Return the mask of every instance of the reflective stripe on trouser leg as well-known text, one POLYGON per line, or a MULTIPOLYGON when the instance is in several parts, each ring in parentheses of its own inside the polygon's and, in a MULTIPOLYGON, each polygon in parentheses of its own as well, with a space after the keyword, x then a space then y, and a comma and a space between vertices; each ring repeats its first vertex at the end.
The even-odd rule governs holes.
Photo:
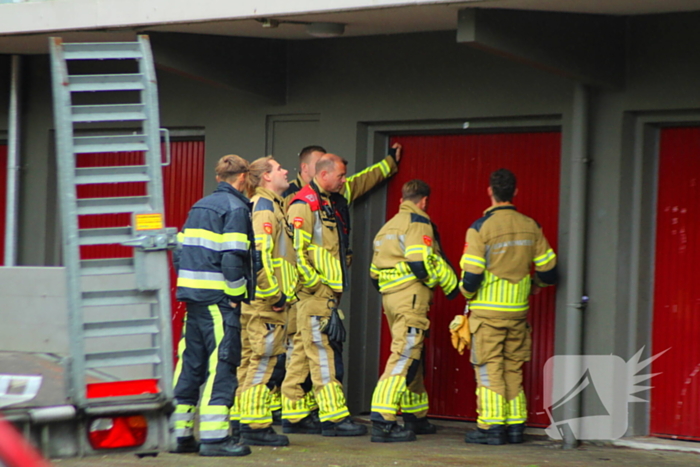
POLYGON ((480 386, 476 390, 477 398, 477 408, 478 416, 477 421, 478 425, 502 425, 505 423, 508 406, 504 397, 486 387, 480 386))
POLYGON ((173 414, 172 419, 174 423, 175 433, 176 437, 180 438, 185 437, 190 437, 194 435, 194 430, 193 432, 196 407, 192 405, 177 405, 173 414))
POLYGON ((430 290, 421 284, 406 291, 383 295, 383 304, 388 324, 392 335, 391 352, 382 375, 373 394, 371 412, 371 420, 378 422, 385 421, 395 421, 399 410, 406 414, 411 414, 416 418, 423 418, 428 413, 428 396, 423 383, 423 369, 422 360, 425 331, 429 326, 429 321, 426 316, 430 300, 430 290))
POLYGON ((505 423, 510 425, 511 424, 518 424, 525 423, 527 419, 527 403, 525 394, 522 390, 516 397, 508 402, 508 411, 505 423))
POLYGON ((281 398, 281 394, 278 389, 275 392, 271 392, 269 398, 269 402, 270 410, 273 412, 279 410, 281 410, 282 406, 281 398))
MULTIPOLYGON (((309 360, 316 399, 319 407, 319 417, 321 421, 337 421, 349 416, 349 412, 341 383, 336 380, 336 367, 339 363, 335 360, 342 358, 331 346, 326 335, 321 332, 319 316, 310 316, 311 336, 310 351, 312 355, 309 360)), ((302 333, 307 332, 302 329, 302 333)))
POLYGON ((295 423, 308 416, 310 412, 302 385, 308 376, 309 372, 308 358, 305 351, 301 333, 297 332, 293 337, 292 351, 288 355, 287 361, 286 374, 281 388, 282 398, 282 418, 291 422, 295 423))
POLYGON ((270 389, 264 384, 259 384, 250 387, 241 395, 241 423, 249 425, 253 429, 266 428, 272 424, 272 416, 269 404, 270 389))
POLYGON ((392 421, 396 419, 396 414, 400 408, 401 398, 406 389, 406 380, 405 376, 397 375, 380 380, 375 388, 372 399, 371 411, 376 412, 382 415, 384 419, 392 421))
POLYGON ((240 396, 236 395, 234 399, 233 405, 232 405, 229 413, 230 415, 230 421, 236 423, 234 422, 239 422, 241 417, 240 409, 241 403, 240 396))
MULTIPOLYGON (((208 307, 211 316, 214 347, 210 353, 208 363, 209 373, 202 392, 202 400, 200 410, 200 421, 199 426, 200 438, 203 442, 220 440, 229 435, 230 406, 234 398, 236 379, 234 373, 235 369, 228 360, 221 358, 221 345, 229 345, 228 340, 224 342, 225 337, 235 337, 226 335, 223 313, 218 305, 212 305, 208 307)), ((223 353, 228 356, 227 352, 223 353)))
POLYGON ((346 400, 344 395, 342 386, 335 381, 324 386, 316 391, 317 395, 316 399, 319 405, 319 417, 322 422, 327 421, 337 421, 345 418, 350 415, 346 405, 346 400))

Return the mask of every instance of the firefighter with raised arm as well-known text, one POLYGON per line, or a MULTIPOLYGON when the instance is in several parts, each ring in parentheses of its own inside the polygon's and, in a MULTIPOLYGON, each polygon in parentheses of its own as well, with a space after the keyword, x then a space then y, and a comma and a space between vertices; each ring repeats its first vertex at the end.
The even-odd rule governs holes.
POLYGON ((522 443, 527 415, 526 397, 522 385, 522 365, 531 358, 531 330, 527 320, 530 293, 538 293, 540 287, 555 284, 557 280, 556 256, 536 221, 518 212, 512 201, 517 192, 515 175, 507 169, 499 169, 491 174, 487 192, 492 205, 467 231, 464 252, 460 262, 463 273, 460 288, 470 302, 471 358, 477 381, 477 429, 466 434, 464 442, 494 445, 509 443, 522 443), (531 279, 530 270, 534 262, 535 276, 531 279))
POLYGON ((431 188, 423 180, 413 180, 404 184, 399 212, 381 228, 374 240, 374 253, 370 270, 372 281, 382 294, 382 303, 392 336, 391 354, 373 394, 371 410, 372 430, 371 442, 395 442, 414 441, 417 434, 433 434, 437 430, 427 419, 428 407, 428 396, 423 380, 424 340, 430 325, 428 314, 432 302, 433 288, 439 285, 450 300, 458 295, 458 282, 454 271, 442 255, 437 233, 426 211, 431 188), (402 411, 404 426, 400 426, 396 421, 398 409, 402 411))
POLYGON ((179 351, 179 359, 174 375, 176 407, 173 415, 177 445, 175 453, 196 452, 203 456, 242 456, 250 454, 250 447, 238 443, 237 436, 229 436, 229 412, 237 386, 236 369, 240 360, 240 323, 241 303, 246 303, 255 296, 255 280, 253 255, 254 241, 249 200, 244 193, 249 163, 235 154, 221 157, 216 167, 217 188, 212 194, 198 201, 191 209, 183 230, 178 236, 181 247, 174 256, 178 274, 177 285, 177 299, 186 303, 187 310, 179 351), (199 432, 201 445, 195 441, 193 428, 196 407, 200 399, 201 388, 201 400, 199 407, 199 432))
MULTIPOLYGON (((310 364, 301 341, 301 336, 297 332, 300 326, 297 311, 303 301, 311 296, 307 287, 299 295, 300 301, 289 309, 288 338, 292 348, 289 358, 284 385, 291 397, 283 398, 283 428, 285 433, 322 433, 318 415, 318 405, 315 398, 309 371, 310 364)), ((326 236, 338 242, 338 249, 342 245, 342 268, 349 267, 352 255, 349 243, 350 222, 349 205, 396 172, 398 162, 401 158, 401 145, 397 143, 390 148, 389 155, 381 161, 356 174, 346 178, 335 193, 327 193, 323 196, 330 202, 332 197, 335 214, 325 216, 326 236)), ((310 146, 303 149, 300 154, 300 173, 296 180, 290 183, 290 187, 285 193, 287 202, 291 203, 294 198, 304 203, 301 191, 306 190, 311 195, 320 189, 317 183, 312 188, 310 183, 318 173, 318 162, 326 153, 325 149, 319 146, 310 146)), ((289 213, 289 222, 293 223, 295 216, 289 213)), ((344 174, 346 162, 340 158, 344 174)))

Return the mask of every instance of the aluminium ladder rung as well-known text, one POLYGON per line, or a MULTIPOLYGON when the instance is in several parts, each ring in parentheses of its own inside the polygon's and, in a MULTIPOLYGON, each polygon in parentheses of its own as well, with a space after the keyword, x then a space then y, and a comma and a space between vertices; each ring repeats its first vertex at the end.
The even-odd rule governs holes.
POLYGON ((104 291, 91 291, 82 293, 82 303, 83 307, 103 307, 118 306, 141 305, 151 305, 158 304, 157 295, 150 293, 137 290, 106 290, 104 291))
POLYGON ((137 196, 133 197, 92 198, 80 199, 77 200, 77 215, 104 214, 136 212, 146 212, 150 211, 149 196, 137 196))
POLYGON ((79 239, 79 245, 98 245, 119 244, 128 240, 132 239, 132 228, 129 226, 125 227, 99 228, 81 229, 78 231, 79 239))
POLYGON ((63 43, 63 55, 66 60, 93 60, 116 59, 139 59, 143 58, 143 54, 139 42, 113 42, 111 43, 63 43))
POLYGON ((142 74, 104 74, 82 75, 73 75, 68 78, 68 87, 70 92, 85 92, 108 91, 141 91, 145 89, 142 74))
POLYGON ((146 119, 144 104, 112 104, 110 105, 77 105, 71 106, 72 120, 75 123, 103 122, 120 121, 142 121, 146 119))
POLYGON ((104 275, 127 274, 131 274, 135 273, 133 258, 110 258, 106 259, 80 260, 80 272, 82 276, 95 276, 104 275))
POLYGON ((159 348, 153 348, 95 353, 89 353, 85 355, 85 369, 91 369, 118 366, 126 366, 148 364, 157 364, 161 363, 161 359, 159 355, 159 348))
POLYGON ((74 151, 76 154, 97 153, 123 152, 142 151, 146 151, 149 149, 146 135, 138 134, 136 135, 122 135, 100 136, 78 136, 73 138, 74 151))
POLYGON ((117 321, 95 322, 84 323, 83 328, 85 338, 92 338, 120 336, 147 334, 157 334, 159 331, 158 323, 156 318, 149 318, 145 319, 137 319, 117 321))
POLYGON ((75 181, 76 185, 113 183, 138 182, 147 182, 151 180, 148 174, 148 166, 139 165, 137 166, 120 166, 100 167, 78 168, 75 171, 75 181))

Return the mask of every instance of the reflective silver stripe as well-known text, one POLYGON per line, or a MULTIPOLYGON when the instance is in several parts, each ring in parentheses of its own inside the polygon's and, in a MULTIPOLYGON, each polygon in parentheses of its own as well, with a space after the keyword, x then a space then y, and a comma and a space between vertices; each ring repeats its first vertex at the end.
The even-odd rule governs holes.
POLYGON ((270 358, 273 355, 275 339, 274 325, 269 333, 265 337, 265 348, 263 356, 256 370, 252 384, 255 385, 263 383, 264 378, 269 364, 270 358))
POLYGON ((192 427, 189 427, 185 428, 176 428, 174 431, 175 435, 179 438, 193 436, 193 429, 192 427))
POLYGON ((220 422, 228 420, 229 416, 228 414, 200 414, 200 422, 220 422))
POLYGON ((269 356, 262 357, 258 366, 255 373, 254 378, 251 385, 257 385, 263 383, 264 378, 266 371, 270 358, 269 356))
POLYGON ((206 248, 212 250, 217 251, 221 251, 221 243, 216 242, 209 239, 198 237, 185 237, 182 242, 182 245, 191 246, 197 246, 206 248))
POLYGON ((313 233, 312 243, 317 244, 315 245, 323 246, 323 237, 322 233, 323 229, 323 224, 320 215, 320 211, 315 211, 315 217, 313 233))
POLYGON ((185 422, 194 420, 195 416, 194 417, 194 412, 190 412, 186 413, 175 413, 171 416, 173 421, 185 421, 185 422))
POLYGON ((406 249, 405 246, 405 235, 401 234, 400 236, 399 234, 399 242, 401 250, 404 254, 406 249))
POLYGON ((235 241, 228 241, 220 244, 221 246, 221 250, 224 251, 236 250, 247 251, 249 248, 247 242, 235 241))
POLYGON ((480 365, 478 366, 479 370, 480 382, 481 386, 488 387, 490 387, 490 380, 487 371, 486 365, 484 364, 485 365, 480 365))
POLYGON ((214 440, 226 438, 228 435, 228 429, 224 430, 200 430, 200 438, 203 440, 214 440))
POLYGON ((288 237, 285 229, 283 225, 279 230, 279 234, 277 239, 275 243, 278 247, 278 258, 286 258, 287 254, 287 243, 288 237))
MULTIPOLYGON (((246 286, 247 281, 244 277, 240 279, 232 282, 229 281, 225 281, 226 285, 230 288, 235 290, 236 289, 242 286, 246 286)), ((222 274, 222 278, 223 280, 223 276, 222 274)))
POLYGON ((222 273, 217 272, 195 271, 180 269, 177 276, 186 279, 201 280, 224 281, 224 277, 222 273))
POLYGON ((312 334, 314 343, 315 343, 318 349, 321 375, 323 385, 331 383, 330 368, 327 351, 323 343, 320 327, 319 318, 317 317, 311 317, 312 334))
POLYGON ((404 354, 410 355, 410 351, 415 345, 416 339, 419 331, 415 328, 409 328, 406 337, 406 344, 404 350, 394 368, 392 372, 392 376, 401 374, 410 358, 404 354))

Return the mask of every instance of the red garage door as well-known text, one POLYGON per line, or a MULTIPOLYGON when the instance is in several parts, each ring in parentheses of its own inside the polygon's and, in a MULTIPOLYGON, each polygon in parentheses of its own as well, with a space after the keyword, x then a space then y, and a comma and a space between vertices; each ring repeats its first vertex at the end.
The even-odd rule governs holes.
POLYGON ((663 129, 661 133, 657 211, 653 329, 653 353, 670 350, 652 364, 652 373, 662 373, 653 379, 650 432, 654 435, 684 439, 700 440, 700 346, 697 341, 700 334, 700 249, 700 209, 697 204, 700 199, 700 127, 663 129))
POLYGON ((4 247, 6 219, 5 220, 6 212, 6 201, 7 179, 7 146, 0 144, 0 265, 4 265, 4 247))
MULTIPOLYGON (((175 227, 179 229, 183 226, 190 208, 203 194, 204 172, 204 141, 179 141, 171 143, 171 164, 163 169, 163 181, 165 200, 165 218, 167 227, 175 227)), ((78 186, 78 198, 86 198, 145 195, 146 183, 127 183, 78 186)), ((77 167, 90 167, 124 165, 143 165, 143 152, 138 152, 126 153, 82 154, 78 156, 77 167)), ((81 246, 81 259, 116 258, 129 257, 133 255, 133 248, 116 245, 81 246)), ((80 228, 117 227, 130 225, 130 214, 108 214, 106 215, 85 215, 79 217, 80 228)), ((182 322, 185 311, 184 304, 175 301, 175 289, 176 277, 171 266, 171 286, 173 343, 175 352, 181 334, 182 322)))
MULTIPOLYGON (((387 217, 392 217, 398 210, 401 186, 408 180, 419 178, 430 184, 433 190, 428 213, 440 229, 444 249, 451 263, 458 268, 467 228, 489 207, 490 202, 486 192, 490 173, 500 167, 510 168, 518 178, 519 194, 514 201, 520 211, 535 218, 541 225, 553 248, 557 248, 559 191, 560 132, 539 132, 535 133, 507 133, 470 135, 402 136, 391 139, 404 145, 404 154, 399 173, 391 179, 388 190, 387 217)), ((462 313, 465 302, 462 297, 448 302, 442 292, 438 292, 431 310, 431 335, 427 342, 426 369, 427 386, 431 401, 430 415, 460 419, 476 420, 475 381, 468 354, 461 356, 452 348, 449 337, 448 325, 454 315, 462 313)), ((525 388, 529 401, 529 424, 533 426, 548 426, 549 422, 543 407, 542 372, 544 364, 553 353, 553 339, 555 308, 555 291, 551 287, 532 299, 529 319, 533 327, 533 360, 525 366, 525 388)), ((382 367, 388 355, 389 333, 385 322, 383 328, 382 367)))

